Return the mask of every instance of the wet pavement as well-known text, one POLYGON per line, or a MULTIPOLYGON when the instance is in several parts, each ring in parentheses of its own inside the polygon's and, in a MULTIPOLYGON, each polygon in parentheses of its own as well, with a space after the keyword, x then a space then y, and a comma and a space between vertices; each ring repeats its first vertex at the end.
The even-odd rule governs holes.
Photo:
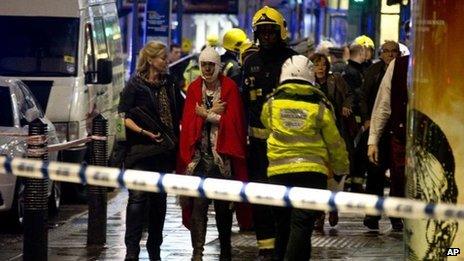
MULTIPOLYGON (((380 223, 380 230, 376 232, 370 231, 362 225, 363 215, 341 214, 339 224, 331 229, 326 221, 323 233, 314 233, 312 240, 313 251, 312 260, 394 260, 403 259, 404 252, 403 247, 402 232, 393 232, 388 219, 383 218, 380 223)), ((49 260, 123 260, 125 253, 124 239, 125 221, 125 208, 127 201, 127 191, 122 191, 109 201, 108 207, 107 242, 106 247, 99 249, 86 248, 87 218, 87 213, 85 212, 71 216, 67 222, 58 224, 55 228, 49 230, 49 260)), ((175 197, 168 196, 168 205, 161 256, 162 260, 190 260, 192 248, 191 249, 189 231, 182 226, 180 208, 175 201, 175 197)), ((254 233, 239 233, 237 224, 234 222, 232 243, 233 247, 233 260, 253 260, 256 255, 256 243, 254 233)), ((16 235, 15 239, 0 237, 0 260, 21 260, 21 240, 16 235)), ((204 260, 219 260, 219 243, 213 217, 210 211, 210 215, 206 242, 204 260)), ((148 260, 148 254, 144 248, 146 240, 146 234, 142 239, 142 251, 140 255, 140 260, 148 260)))

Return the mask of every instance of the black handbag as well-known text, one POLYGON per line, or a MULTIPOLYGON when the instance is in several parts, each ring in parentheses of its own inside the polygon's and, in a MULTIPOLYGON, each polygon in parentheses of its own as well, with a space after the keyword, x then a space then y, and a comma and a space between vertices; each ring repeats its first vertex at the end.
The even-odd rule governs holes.
POLYGON ((144 129, 150 131, 154 133, 160 133, 163 140, 161 143, 165 148, 169 148, 174 149, 177 142, 177 139, 174 134, 172 130, 162 123, 160 119, 155 119, 142 107, 136 107, 130 110, 131 117, 134 118, 135 122, 144 129))
POLYGON ((140 126, 144 129, 153 133, 160 133, 161 142, 156 142, 151 140, 147 138, 145 143, 133 144, 132 143, 126 154, 125 162, 126 168, 130 167, 137 161, 144 158, 161 154, 171 152, 176 148, 177 139, 174 135, 173 131, 171 130, 160 121, 162 120, 155 120, 144 108, 140 107, 136 107, 130 110, 130 118, 140 126))

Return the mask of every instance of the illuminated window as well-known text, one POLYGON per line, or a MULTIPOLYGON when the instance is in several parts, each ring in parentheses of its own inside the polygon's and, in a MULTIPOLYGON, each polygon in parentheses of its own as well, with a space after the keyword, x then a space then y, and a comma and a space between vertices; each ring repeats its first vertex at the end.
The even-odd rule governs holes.
POLYGON ((380 27, 381 28, 380 35, 380 44, 384 43, 385 40, 389 40, 398 41, 399 35, 400 5, 393 5, 389 6, 386 4, 387 0, 382 0, 380 27))

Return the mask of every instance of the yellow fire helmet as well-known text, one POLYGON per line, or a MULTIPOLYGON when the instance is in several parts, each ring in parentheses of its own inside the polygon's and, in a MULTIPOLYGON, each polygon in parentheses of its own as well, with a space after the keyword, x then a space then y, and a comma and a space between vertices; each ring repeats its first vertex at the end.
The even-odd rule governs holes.
POLYGON ((206 39, 208 47, 209 46, 214 47, 218 46, 219 42, 219 39, 217 35, 215 34, 211 34, 209 35, 208 35, 206 39))
POLYGON ((181 46, 182 52, 186 53, 190 53, 190 52, 192 49, 192 41, 189 39, 184 37, 183 39, 182 37, 182 42, 181 46))
POLYGON ((362 46, 374 49, 374 41, 373 43, 372 39, 365 35, 362 35, 355 38, 354 42, 357 44, 362 45, 362 46))
POLYGON ((289 37, 288 36, 286 25, 286 22, 281 13, 276 10, 267 6, 264 6, 264 7, 257 11, 254 16, 252 22, 252 24, 254 32, 256 32, 259 25, 262 25, 269 24, 278 26, 280 30, 280 34, 281 40, 285 40, 289 37))
POLYGON ((240 63, 242 64, 245 62, 246 58, 250 56, 253 53, 257 52, 260 49, 250 41, 247 41, 245 44, 244 43, 240 52, 240 63))
POLYGON ((245 46, 249 41, 247 38, 247 36, 244 31, 238 28, 233 28, 229 30, 224 34, 222 44, 225 49, 234 52, 238 53, 242 51, 245 46))

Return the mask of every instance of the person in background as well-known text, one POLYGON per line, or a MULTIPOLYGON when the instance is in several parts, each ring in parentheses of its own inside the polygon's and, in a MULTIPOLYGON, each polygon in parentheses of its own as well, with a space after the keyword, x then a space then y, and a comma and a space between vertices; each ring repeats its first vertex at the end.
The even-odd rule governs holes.
MULTIPOLYGON (((343 119, 350 117, 352 113, 351 109, 353 100, 353 96, 349 87, 342 77, 340 73, 331 73, 331 66, 327 57, 324 54, 316 53, 311 57, 311 61, 314 65, 314 71, 316 83, 319 85, 320 89, 325 95, 333 106, 333 110, 336 118, 335 119, 336 124, 341 136, 344 138, 346 143, 351 142, 348 136, 347 138, 345 132, 346 126, 344 126, 345 121, 343 119)), ((328 189, 335 191, 343 190, 343 184, 334 181, 333 178, 329 177, 328 184, 328 189)), ((332 227, 338 224, 338 214, 335 210, 329 213, 329 223, 332 227)), ((325 218, 325 214, 322 214, 316 221, 315 226, 315 230, 322 232, 325 218)))
MULTIPOLYGON (((380 164, 379 157, 381 155, 379 149, 379 143, 381 138, 384 133, 389 133, 389 139, 388 146, 389 156, 390 178, 391 182, 390 189, 390 196, 395 197, 405 197, 405 191, 406 129, 407 106, 408 100, 407 83, 407 79, 409 60, 409 56, 401 56, 390 62, 383 78, 381 82, 373 108, 370 122, 370 126, 368 142, 368 150, 367 154, 371 162, 375 164, 380 164)), ((401 218, 390 218, 393 230, 399 230, 403 229, 403 223, 401 218)))
MULTIPOLYGON (((256 12, 252 22, 255 40, 259 45, 259 50, 249 56, 243 66, 244 79, 243 90, 243 98, 245 105, 247 116, 249 129, 248 164, 250 181, 268 183, 267 170, 268 165, 266 141, 269 133, 264 127, 260 119, 261 111, 267 95, 273 92, 278 84, 278 80, 283 62, 289 57, 296 53, 286 45, 286 41, 288 37, 283 16, 275 9, 266 6, 256 12)), ((263 260, 272 260, 273 254, 275 237, 275 226, 271 207, 260 205, 253 205, 253 216, 258 248, 259 248, 258 259, 263 260)))
POLYGON ((220 46, 219 43, 219 39, 218 35, 214 34, 209 34, 208 36, 207 34, 206 42, 206 46, 208 47, 212 47, 216 49, 216 48, 220 46))
POLYGON ((242 75, 241 68, 239 62, 239 56, 243 49, 249 41, 244 31, 238 28, 232 28, 225 33, 223 37, 222 44, 223 48, 227 51, 221 56, 222 68, 222 74, 234 80, 241 92, 242 75))
POLYGON ((344 59, 343 56, 344 51, 343 47, 330 47, 329 50, 330 69, 332 73, 340 73, 340 74, 345 70, 347 63, 344 59))
POLYGON ((334 43, 332 41, 328 40, 324 40, 320 42, 316 48, 315 52, 317 53, 321 53, 327 56, 328 58, 329 54, 329 49, 334 47, 334 43))
MULTIPOLYGON (((175 169, 176 161, 176 145, 168 149, 162 149, 155 153, 147 149, 162 145, 164 137, 177 137, 179 133, 179 124, 182 108, 182 100, 179 90, 170 76, 166 74, 168 63, 166 46, 160 42, 150 41, 140 50, 135 73, 130 79, 122 92, 118 109, 119 113, 124 114, 124 120, 127 134, 128 150, 126 157, 126 168, 149 171, 164 172, 171 172, 175 169), (136 114, 137 108, 142 110, 160 126, 164 126, 163 130, 147 129, 142 126, 149 126, 136 114), (136 148, 147 151, 144 153, 136 153, 136 148)), ((146 245, 150 260, 160 260, 160 249, 163 239, 162 233, 166 214, 166 194, 141 191, 129 190, 129 196, 126 214, 126 230, 125 234, 126 256, 125 260, 138 260, 142 235, 147 208, 149 208, 148 237, 146 245)))
POLYGON ((190 85, 197 77, 201 75, 200 67, 198 61, 198 56, 195 55, 190 59, 188 64, 183 73, 184 84, 182 90, 186 94, 190 85))
POLYGON ((298 54, 303 55, 309 58, 310 57, 315 53, 315 45, 314 40, 312 37, 308 37, 300 40, 296 43, 292 47, 298 54))
POLYGON ((356 139, 363 131, 361 127, 362 123, 360 108, 360 97, 361 87, 364 81, 364 69, 363 64, 365 61, 365 48, 361 45, 356 43, 350 44, 350 58, 344 72, 341 74, 353 93, 352 116, 345 119, 346 132, 345 133, 347 138, 352 141, 347 143, 348 150, 350 154, 350 172, 351 192, 362 192, 363 190, 364 177, 367 163, 365 160, 365 156, 360 153, 356 150, 357 146, 355 143, 356 139))
MULTIPOLYGON (((223 47, 227 51, 221 56, 222 70, 222 74, 232 79, 236 84, 241 94, 242 91, 242 73, 241 66, 239 62, 240 55, 247 49, 251 48, 251 41, 247 37, 244 31, 238 28, 232 28, 224 34, 222 42, 223 47)), ((253 230, 251 205, 243 203, 236 204, 237 213, 235 214, 242 215, 237 217, 240 231, 249 231, 253 230)))
POLYGON ((185 83, 184 80, 183 73, 185 70, 188 64, 188 60, 186 60, 182 62, 178 62, 180 59, 182 55, 181 46, 177 44, 171 44, 170 47, 170 51, 168 56, 169 64, 169 73, 174 79, 178 87, 178 88, 182 89, 185 83))
MULTIPOLYGON (((240 53, 240 63, 242 66, 246 63, 247 58, 251 56, 254 53, 258 52, 259 50, 258 46, 255 43, 251 42, 247 42, 243 47, 240 53)), ((242 68, 242 75, 243 73, 243 67, 242 68)))
POLYGON ((375 51, 375 47, 374 43, 371 38, 365 35, 361 35, 356 38, 353 42, 362 46, 365 48, 365 53, 364 51, 365 56, 365 60, 363 63, 363 70, 367 70, 372 64, 374 59, 375 51))
MULTIPOLYGON (((177 173, 198 176, 204 178, 237 179, 243 181, 247 181, 246 158, 246 129, 244 113, 239 91, 234 81, 220 73, 220 55, 211 47, 206 47, 200 54, 199 58, 201 74, 188 88, 183 115, 181 123, 182 127, 179 147, 177 173)), ((182 197, 181 202, 183 213, 183 224, 190 229, 193 250, 192 261, 202 260, 207 227, 207 214, 210 200, 206 198, 188 198, 182 197)), ((219 234, 220 250, 220 260, 231 260, 231 238, 232 216, 233 211, 231 202, 214 200, 214 204, 216 223, 219 234)), ((240 213, 237 213, 238 222, 242 222, 240 213)))
MULTIPOLYGON (((369 129, 372 110, 376 99, 380 84, 391 61, 395 59, 399 54, 399 46, 397 42, 391 41, 387 41, 381 46, 380 55, 380 60, 367 69, 365 76, 365 80, 361 89, 360 106, 361 112, 366 129, 369 129)), ((380 138, 378 143, 379 151, 379 162, 376 164, 369 162, 367 170, 366 193, 373 194, 383 197, 384 193, 385 179, 385 173, 388 168, 388 162, 389 146, 388 133, 383 133, 380 138)), ((366 216, 364 220, 364 225, 371 229, 379 229, 379 224, 380 216, 366 216)), ((361 142, 364 148, 364 154, 367 158, 367 141, 369 134, 367 130, 363 135, 361 142)))
POLYGON ((344 59, 345 63, 348 63, 348 61, 350 58, 350 50, 349 45, 344 45, 343 48, 343 61, 344 59))
MULTIPOLYGON (((261 120, 270 133, 267 143, 269 164, 267 173, 272 184, 321 189, 326 189, 328 172, 333 172, 335 180, 339 182, 348 171, 348 158, 344 142, 339 133, 330 103, 322 92, 315 85, 314 68, 311 62, 305 57, 300 54, 287 59, 283 65, 280 80, 280 85, 272 94, 264 105, 261 116, 261 120)), ((317 211, 286 207, 273 207, 276 223, 275 260, 309 260, 311 255, 311 237, 315 220, 321 214, 317 211)))
POLYGON ((182 54, 181 50, 181 46, 177 44, 171 44, 170 47, 170 51, 168 57, 169 63, 172 63, 177 61, 181 58, 182 54))

